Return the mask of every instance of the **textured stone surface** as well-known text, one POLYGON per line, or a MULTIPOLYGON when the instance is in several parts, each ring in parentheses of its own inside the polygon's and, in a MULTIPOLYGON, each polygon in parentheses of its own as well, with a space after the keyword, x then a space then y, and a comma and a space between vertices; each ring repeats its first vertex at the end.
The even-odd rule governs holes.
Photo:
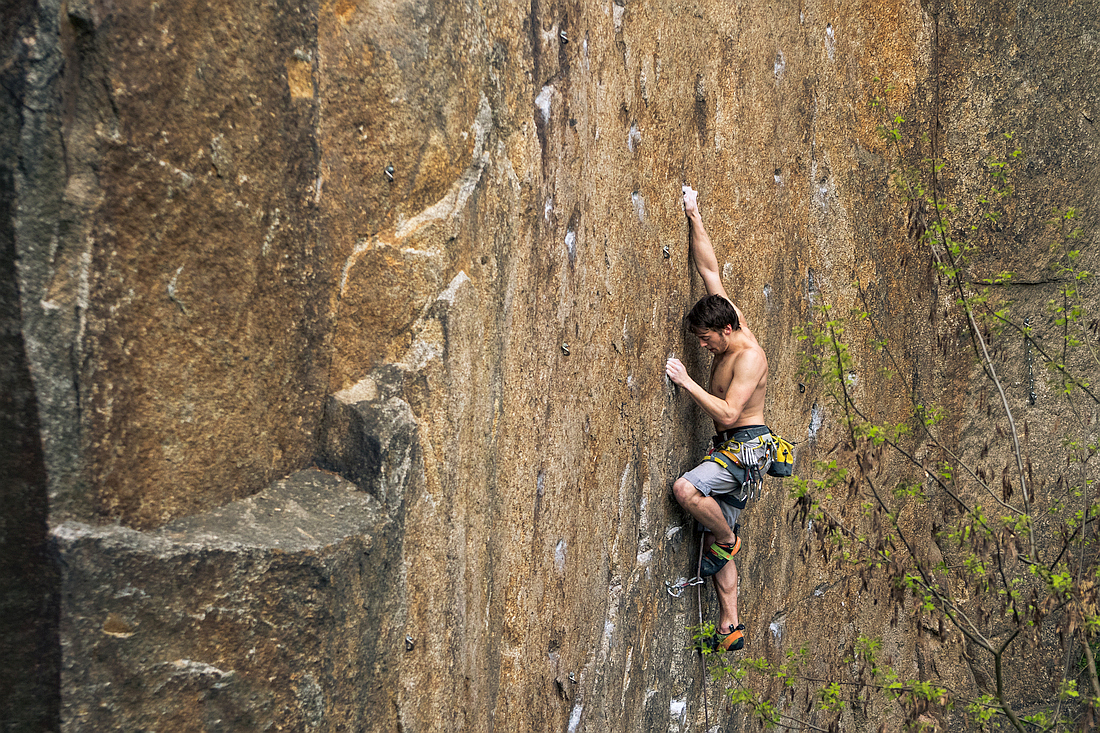
MULTIPOLYGON (((46 471, 38 401, 28 360, 16 266, 15 213, 20 203, 15 188, 18 171, 23 96, 27 87, 22 68, 12 64, 0 64, 0 477, 0 627, 0 728, 3 732, 57 730, 60 689, 58 683, 61 649, 58 637, 58 612, 57 573, 47 551, 48 508, 46 471)), ((20 33, 33 16, 33 4, 22 2, 0 3, 0 48, 11 49, 19 44, 20 33)))
POLYGON ((352 387, 330 397, 326 407, 326 418, 323 428, 321 465, 338 472, 375 497, 395 515, 400 513, 410 479, 424 472, 416 421, 408 403, 394 395, 403 393, 403 377, 416 375, 407 371, 389 368, 378 370, 373 377, 367 377, 352 387))
POLYGON ((337 477, 313 470, 300 472, 251 497, 149 532, 68 522, 53 530, 58 551, 67 559, 61 585, 67 600, 60 627, 65 650, 63 722, 65 729, 178 731, 243 730, 393 730, 395 723, 385 699, 402 646, 400 628, 382 621, 394 619, 400 593, 379 593, 400 577, 400 540, 378 502, 337 477))
MULTIPOLYGON (((67 729, 163 726, 380 730, 686 730, 701 727, 697 662, 684 648, 695 605, 665 595, 663 583, 691 573, 697 542, 667 486, 698 458, 710 427, 661 374, 670 353, 701 375, 707 366, 680 319, 702 288, 689 262, 679 186, 696 185, 728 286, 771 358, 768 422, 798 445, 800 473, 839 440, 837 417, 812 380, 800 392, 795 327, 825 302, 847 312, 859 279, 906 372, 957 415, 945 428, 964 449, 977 452, 989 432, 988 399, 949 311, 952 299, 906 231, 905 213, 889 190, 893 159, 869 102, 889 84, 889 106, 916 125, 905 152, 915 163, 936 144, 950 197, 965 204, 982 185, 981 159, 999 150, 1002 130, 1020 133, 1027 159, 1005 230, 979 261, 989 273, 1015 268, 1027 282, 1008 293, 1045 334, 1054 329, 1043 304, 1057 291, 1037 266, 1049 245, 1040 225, 1054 204, 1096 209, 1100 96, 1094 3, 956 3, 492 2, 221 2, 165 5, 89 2, 14 2, 4 30, 3 208, 5 319, 15 401, 4 415, 32 452, 22 533, 3 541, 34 557, 49 521, 63 577, 63 715, 67 729), (309 473, 308 527, 257 518, 274 480, 316 464, 341 473, 342 481, 309 473), (365 511, 355 527, 325 521, 325 490, 365 511), (370 536, 389 565, 355 569, 370 536)), ((805 642, 850 645, 859 633, 878 632, 903 676, 941 675, 962 689, 972 686, 956 639, 925 634, 886 602, 888 591, 799 556, 808 528, 788 524, 782 486, 775 481, 746 517, 741 599, 751 652, 775 658, 805 642)), ((1022 342, 996 354, 1035 440, 1057 435, 1070 415, 1046 384, 1029 376, 1022 342)), ((904 392, 879 380, 870 332, 855 331, 856 393, 885 420, 903 414, 904 392)), ((902 519, 934 556, 931 529, 948 507, 908 507, 902 519)), ((31 636, 50 646, 57 622, 11 641, 27 655, 31 636)), ((712 715, 735 728, 743 721, 711 696, 712 715)), ((1041 651, 1012 663, 1039 670, 1050 657, 1041 651)), ((57 717, 58 693, 40 708, 57 717)), ((47 572, 42 597, 58 593, 47 572)), ((1041 675, 1033 699, 1050 695, 1041 675)))
POLYGON ((327 365, 322 346, 327 330, 325 258, 312 231, 318 188, 314 134, 316 101, 301 89, 312 77, 311 8, 254 3, 178 6, 172 14, 137 6, 71 3, 64 6, 40 4, 38 25, 20 39, 27 66, 16 223, 23 315, 42 411, 55 516, 114 518, 146 528, 247 495, 310 460, 327 365), (298 297, 308 289, 319 297, 298 297))

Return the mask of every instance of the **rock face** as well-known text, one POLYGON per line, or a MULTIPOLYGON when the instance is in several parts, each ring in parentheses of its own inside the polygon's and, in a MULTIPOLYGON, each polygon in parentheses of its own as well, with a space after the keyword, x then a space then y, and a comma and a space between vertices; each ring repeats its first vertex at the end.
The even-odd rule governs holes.
MULTIPOLYGON (((4 5, 0 176, 5 436, 0 462, 8 470, 4 587, 5 649, 35 674, 5 685, 4 730, 685 730, 703 726, 699 663, 685 648, 699 609, 664 592, 664 581, 692 574, 698 540, 668 486, 700 457, 711 426, 663 376, 664 359, 675 354, 701 379, 708 365, 681 318, 703 289, 688 257, 679 186, 696 185, 728 288, 770 356, 769 424, 798 445, 796 472, 808 475, 841 436, 835 416, 812 380, 799 390, 799 344, 791 330, 821 305, 856 306, 856 279, 908 372, 954 412, 946 428, 964 448, 988 430, 979 384, 924 248, 913 241, 888 179, 898 155, 879 135, 878 95, 913 127, 901 156, 945 159, 944 190, 973 203, 983 157, 1000 151, 1003 130, 1019 132, 1028 155, 1003 235, 981 254, 984 270, 1016 269, 1028 283, 1010 294, 1041 329, 1054 328, 1043 304, 1057 291, 1037 267, 1050 241, 1036 233, 1055 204, 1097 210, 1100 50, 1082 5, 888 2, 850 8, 826 3, 462 2, 125 2, 14 0, 4 5)), ((888 587, 868 587, 800 554, 807 528, 788 524, 786 492, 775 481, 746 515, 740 598, 751 651, 776 658, 807 642, 850 646, 860 633, 881 633, 898 669, 974 687, 954 639, 928 636, 891 612, 888 587)), ((1023 372, 1024 342, 997 355, 1036 434, 1056 435, 1063 415, 1054 392, 1023 372)), ((906 397, 874 376, 881 363, 868 338, 853 345, 859 396, 886 418, 903 414, 906 397)), ((929 544, 936 510, 911 509, 903 520, 929 544)), ((710 721, 737 727, 742 717, 710 690, 710 721)))
POLYGON ((396 722, 387 712, 385 689, 395 683, 394 671, 402 642, 399 626, 379 623, 396 617, 401 593, 378 593, 379 588, 396 587, 400 572, 401 540, 378 501, 342 479, 313 469, 299 472, 261 492, 213 511, 172 522, 152 534, 115 526, 97 527, 69 521, 53 529, 58 550, 68 561, 61 592, 73 601, 64 605, 61 632, 67 641, 63 717, 70 726, 93 730, 242 730, 393 729, 396 722))

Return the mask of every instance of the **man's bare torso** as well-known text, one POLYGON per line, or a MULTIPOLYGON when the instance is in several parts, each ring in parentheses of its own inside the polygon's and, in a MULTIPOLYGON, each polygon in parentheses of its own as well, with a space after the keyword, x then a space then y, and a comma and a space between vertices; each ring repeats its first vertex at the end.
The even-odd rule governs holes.
POLYGON ((745 325, 738 331, 747 337, 745 344, 732 347, 724 353, 716 354, 712 363, 709 381, 708 392, 725 401, 727 392, 735 374, 736 362, 749 351, 757 351, 765 366, 755 389, 736 420, 728 425, 715 424, 716 432, 739 426, 764 424, 764 409, 768 371, 766 356, 752 333, 745 325))

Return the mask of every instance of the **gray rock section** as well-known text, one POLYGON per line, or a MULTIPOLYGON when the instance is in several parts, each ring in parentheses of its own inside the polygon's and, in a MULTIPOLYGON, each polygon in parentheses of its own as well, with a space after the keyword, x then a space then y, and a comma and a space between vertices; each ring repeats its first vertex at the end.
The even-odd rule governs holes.
POLYGON ((377 500, 341 478, 315 469, 299 472, 253 496, 202 515, 179 520, 153 532, 66 522, 53 529, 52 538, 63 568, 62 589, 67 600, 60 626, 65 652, 63 722, 66 730, 220 731, 261 730, 393 730, 387 701, 402 648, 400 628, 383 621, 393 619, 400 594, 393 592, 401 573, 401 537, 377 500))
MULTIPOLYGON (((48 160, 56 151, 56 130, 41 137, 43 118, 24 106, 24 101, 41 102, 40 92, 51 70, 26 42, 36 22, 35 7, 31 2, 4 3, 0 25, 0 507, 0 655, 0 731, 56 731, 61 693, 58 682, 61 658, 58 630, 58 572, 48 553, 47 526, 49 517, 48 484, 40 399, 31 372, 18 267, 17 233, 26 233, 25 219, 19 222, 20 197, 16 186, 24 186, 40 160, 23 155, 27 142, 34 144, 36 155, 48 160)), ((44 195, 38 215, 53 216, 51 195, 44 195)))
POLYGON ((419 449, 417 421, 409 404, 400 397, 407 371, 392 366, 378 370, 355 385, 328 398, 321 436, 322 453, 319 463, 323 466, 339 473, 382 502, 391 513, 399 513, 410 476, 423 473, 423 463, 419 449))

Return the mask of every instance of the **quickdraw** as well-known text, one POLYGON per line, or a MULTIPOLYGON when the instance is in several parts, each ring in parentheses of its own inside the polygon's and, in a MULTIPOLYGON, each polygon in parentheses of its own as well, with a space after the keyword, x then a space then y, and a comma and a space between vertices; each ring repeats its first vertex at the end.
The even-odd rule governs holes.
POLYGON ((698 575, 690 579, 686 579, 682 577, 675 583, 666 580, 665 583, 667 592, 674 598, 680 598, 685 590, 690 587, 704 584, 705 580, 698 575))

